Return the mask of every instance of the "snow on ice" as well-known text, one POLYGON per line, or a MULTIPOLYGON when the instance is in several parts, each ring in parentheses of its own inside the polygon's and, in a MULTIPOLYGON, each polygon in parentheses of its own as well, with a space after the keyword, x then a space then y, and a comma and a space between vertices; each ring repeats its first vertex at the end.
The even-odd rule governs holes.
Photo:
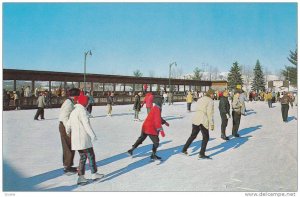
MULTIPOLYGON (((198 153, 200 149, 202 137, 200 133, 188 150, 190 157, 180 154, 183 146, 190 135, 192 126, 191 122, 194 112, 189 113, 186 109, 186 103, 178 103, 163 106, 162 116, 170 123, 170 127, 165 127, 166 137, 160 139, 161 144, 157 153, 164 161, 149 162, 151 153, 152 143, 150 139, 146 139, 134 152, 133 157, 129 157, 126 152, 139 136, 142 122, 133 121, 134 115, 131 105, 113 106, 113 117, 106 117, 106 106, 94 106, 92 114, 95 117, 90 119, 93 128, 98 138, 94 145, 99 174, 103 173, 107 176, 99 182, 81 186, 76 185, 77 175, 68 176, 63 175, 62 160, 62 150, 58 125, 58 119, 59 109, 45 109, 45 121, 33 121, 36 110, 8 111, 3 111, 3 191, 10 191, 242 191, 297 191, 297 106, 289 110, 288 124, 283 122, 281 116, 281 106, 277 102, 271 110, 265 102, 246 102, 247 116, 242 116, 239 132, 240 138, 231 137, 232 120, 231 118, 226 130, 231 140, 223 141, 220 137, 220 128, 221 122, 218 107, 218 101, 215 101, 215 131, 210 131, 210 140, 208 144, 206 154, 212 157, 212 160, 198 160, 198 153)), ((145 119, 147 109, 143 108, 139 118, 145 119)), ((78 166, 79 157, 77 152, 73 163, 78 166)), ((90 172, 87 167, 86 178, 90 178, 90 172)), ((192 112, 195 108, 195 103, 192 103, 192 112)))

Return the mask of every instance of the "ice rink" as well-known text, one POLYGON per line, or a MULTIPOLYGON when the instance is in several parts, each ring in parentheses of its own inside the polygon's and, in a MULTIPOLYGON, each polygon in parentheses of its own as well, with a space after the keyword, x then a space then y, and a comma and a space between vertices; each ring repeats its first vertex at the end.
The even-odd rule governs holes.
MULTIPOLYGON (((268 108, 267 102, 246 102, 247 116, 242 116, 239 132, 240 138, 231 137, 232 119, 229 120, 227 132, 231 140, 223 141, 220 137, 220 129, 221 121, 218 108, 218 101, 215 101, 215 130, 210 132, 210 140, 208 144, 206 154, 212 157, 212 160, 199 160, 198 155, 201 145, 202 137, 201 132, 188 150, 190 156, 181 155, 182 148, 191 133, 192 125, 191 121, 195 108, 195 103, 192 104, 192 113, 187 112, 185 103, 176 103, 163 106, 162 115, 170 124, 170 128, 164 126, 166 135, 164 138, 160 137, 161 144, 156 154, 164 158, 162 162, 150 162, 152 143, 148 137, 134 152, 133 158, 125 154, 139 136, 142 123, 133 121, 134 113, 131 105, 113 106, 113 117, 106 117, 106 106, 93 106, 91 124, 98 138, 94 144, 94 148, 99 172, 106 175, 102 181, 84 186, 76 186, 77 175, 67 176, 63 174, 62 157, 62 149, 58 127, 58 119, 59 109, 45 109, 45 121, 33 121, 36 110, 3 111, 3 191, 10 191, 239 191, 243 192, 266 191, 297 191, 297 176, 298 170, 297 159, 297 107, 290 108, 289 113, 288 123, 283 123, 281 115, 281 107, 279 103, 273 104, 273 108, 268 108)), ((145 119, 147 109, 143 108, 140 114, 140 119, 145 119)), ((76 151, 74 162, 78 167, 79 155, 76 151)), ((86 178, 90 178, 90 172, 87 167, 86 178)))

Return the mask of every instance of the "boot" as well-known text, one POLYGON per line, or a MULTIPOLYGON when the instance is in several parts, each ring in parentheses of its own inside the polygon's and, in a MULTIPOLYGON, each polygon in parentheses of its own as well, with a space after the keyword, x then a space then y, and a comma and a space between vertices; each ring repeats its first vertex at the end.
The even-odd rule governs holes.
POLYGON ((221 135, 221 137, 222 139, 227 141, 228 140, 229 140, 228 136, 227 138, 226 135, 221 135))
POLYGON ((200 155, 199 153, 199 158, 202 159, 210 159, 210 157, 205 155, 200 155))
POLYGON ((80 175, 78 178, 77 183, 79 185, 84 185, 88 183, 88 181, 89 180, 85 179, 84 175, 80 175))
POLYGON ((131 149, 126 152, 131 156, 133 155, 133 149, 131 149))
POLYGON ((91 175, 92 180, 95 180, 100 179, 104 177, 104 174, 94 173, 91 175))
POLYGON ((153 153, 151 156, 151 159, 154 160, 161 160, 161 157, 160 157, 153 153))

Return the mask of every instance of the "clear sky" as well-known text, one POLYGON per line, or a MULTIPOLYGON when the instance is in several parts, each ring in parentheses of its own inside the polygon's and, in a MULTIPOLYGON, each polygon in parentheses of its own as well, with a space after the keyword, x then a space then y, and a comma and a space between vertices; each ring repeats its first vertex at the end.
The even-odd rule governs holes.
POLYGON ((138 68, 146 77, 151 71, 157 77, 168 77, 168 65, 175 60, 184 73, 191 73, 196 66, 204 69, 202 65, 206 64, 217 67, 219 71, 228 71, 234 61, 253 68, 258 58, 263 67, 274 72, 289 64, 287 58, 290 50, 295 50, 297 43, 297 3, 197 3, 3 3, 3 68, 76 72, 83 72, 84 58, 84 52, 91 49, 93 55, 87 57, 87 73, 131 75, 138 68))

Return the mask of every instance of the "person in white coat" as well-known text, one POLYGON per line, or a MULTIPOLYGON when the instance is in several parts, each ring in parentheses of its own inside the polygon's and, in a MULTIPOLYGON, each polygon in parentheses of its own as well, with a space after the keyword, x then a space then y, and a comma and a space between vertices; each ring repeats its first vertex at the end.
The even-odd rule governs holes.
POLYGON ((80 95, 77 101, 78 104, 75 105, 75 109, 71 112, 69 120, 68 120, 66 129, 67 135, 70 135, 72 130, 71 141, 71 146, 72 150, 76 150, 80 153, 80 158, 78 170, 78 179, 77 184, 85 184, 89 181, 84 177, 85 173, 85 166, 87 158, 89 159, 89 163, 93 180, 104 178, 104 174, 98 174, 97 171, 96 161, 94 152, 93 147, 92 141, 94 141, 97 139, 95 134, 90 124, 89 119, 89 114, 86 108, 89 99, 88 96, 80 95))

